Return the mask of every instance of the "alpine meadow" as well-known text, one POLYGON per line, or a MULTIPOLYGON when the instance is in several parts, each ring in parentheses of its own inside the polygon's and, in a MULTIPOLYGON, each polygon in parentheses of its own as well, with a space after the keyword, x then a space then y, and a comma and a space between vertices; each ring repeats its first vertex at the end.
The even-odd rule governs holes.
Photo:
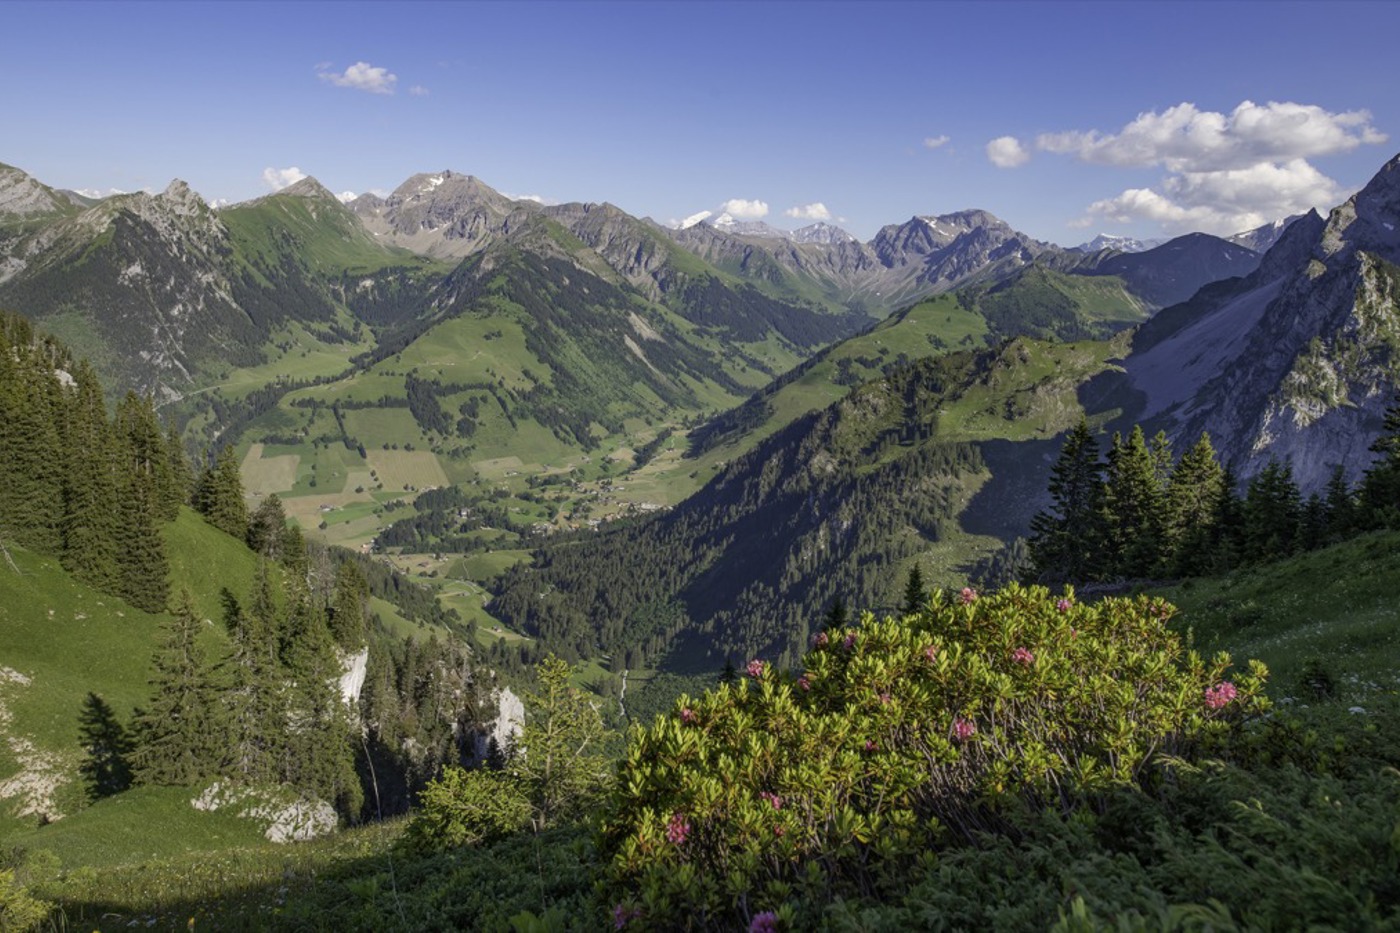
POLYGON ((19 1, 4 9, 0 69, 12 91, 0 173, 0 930, 905 931, 1400 930, 1400 154, 1400 93, 1384 73, 1400 9, 1370 3, 909 3, 147 4, 19 1))

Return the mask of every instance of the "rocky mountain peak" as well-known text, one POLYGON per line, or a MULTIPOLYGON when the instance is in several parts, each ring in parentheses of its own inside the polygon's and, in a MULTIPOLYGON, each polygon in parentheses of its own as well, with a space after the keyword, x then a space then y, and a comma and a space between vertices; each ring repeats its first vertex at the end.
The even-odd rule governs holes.
POLYGON ((308 176, 280 190, 277 194, 316 200, 327 199, 340 203, 338 198, 313 177, 308 176))
POLYGON ((63 209, 63 204, 51 190, 18 168, 0 163, 0 216, 25 217, 55 212, 63 209))
POLYGON ((1322 240, 1323 253, 1329 256, 1339 252, 1360 249, 1376 253, 1392 262, 1400 262, 1400 154, 1384 165, 1365 187, 1345 203, 1331 211, 1322 240))
POLYGON ((791 237, 795 242, 829 244, 858 242, 856 238, 842 228, 820 221, 798 229, 792 232, 791 237))

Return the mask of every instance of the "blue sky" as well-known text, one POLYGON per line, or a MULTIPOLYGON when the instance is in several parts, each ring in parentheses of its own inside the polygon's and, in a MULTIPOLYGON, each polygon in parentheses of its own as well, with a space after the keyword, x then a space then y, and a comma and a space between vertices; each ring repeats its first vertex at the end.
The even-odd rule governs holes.
POLYGON ((412 173, 446 168, 472 174, 505 193, 554 201, 611 201, 629 212, 667 222, 722 209, 790 228, 826 216, 862 238, 910 216, 984 207, 1033 236, 1070 246, 1100 231, 1155 237, 1197 228, 1224 234, 1313 204, 1324 209, 1349 195, 1400 149, 1400 85, 1392 47, 1400 29, 1400 3, 962 3, 636 2, 618 3, 6 3, 0 6, 0 158, 55 186, 96 191, 158 189, 179 176, 210 200, 248 200, 305 172, 339 193, 392 189, 412 173))

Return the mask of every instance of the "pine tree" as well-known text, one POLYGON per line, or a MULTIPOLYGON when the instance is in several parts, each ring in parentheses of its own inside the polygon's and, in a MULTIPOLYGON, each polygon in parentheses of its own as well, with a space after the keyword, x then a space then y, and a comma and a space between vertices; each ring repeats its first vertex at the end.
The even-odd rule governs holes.
POLYGON ((368 584, 363 574, 353 560, 344 560, 337 569, 330 621, 330 628, 336 644, 347 650, 357 650, 365 643, 369 613, 369 591, 368 584))
POLYGON ((1293 554, 1298 549, 1301 512, 1300 493, 1292 477, 1291 466, 1271 460, 1249 484, 1243 506, 1244 534, 1244 557, 1251 562, 1271 561, 1293 554))
POLYGON ((118 491, 116 479, 119 467, 115 453, 113 436, 96 376, 86 363, 80 363, 75 374, 76 387, 69 407, 64 445, 65 465, 62 562, 64 567, 86 582, 105 591, 117 590, 118 576, 117 563, 118 541, 117 513, 114 507, 118 491))
POLYGON ((186 786, 205 778, 217 768, 221 726, 220 707, 214 695, 209 667, 198 639, 200 624, 189 592, 182 590, 174 616, 166 625, 163 644, 153 659, 154 674, 150 682, 154 690, 148 709, 138 710, 135 719, 136 746, 132 756, 133 772, 140 783, 186 786))
POLYGON ((916 559, 909 572, 904 590, 901 611, 906 615, 917 614, 927 606, 929 595, 925 585, 921 569, 916 559))
POLYGON ((1350 536, 1358 529, 1359 523, 1356 499, 1345 477, 1345 472, 1342 464, 1337 464, 1333 469, 1326 487, 1324 499, 1326 515, 1326 540, 1330 543, 1338 542, 1350 536))
POLYGON ((1380 435, 1369 449, 1378 456, 1364 475, 1359 495, 1361 516, 1359 523, 1369 528, 1387 527, 1400 529, 1400 393, 1385 415, 1380 435))
POLYGON ((1149 448, 1140 426, 1136 425, 1125 443, 1116 434, 1108 458, 1102 507, 1109 570, 1115 576, 1138 578, 1151 576, 1161 567, 1166 550, 1167 519, 1168 515, 1165 490, 1159 480, 1162 458, 1169 460, 1171 451, 1155 452, 1149 448))
POLYGON ((178 516, 179 507, 191 504, 195 483, 195 477, 184 444, 176 427, 172 422, 167 431, 165 449, 168 468, 170 501, 166 503, 164 514, 166 518, 172 520, 178 516))
POLYGON ((1209 437, 1204 432, 1194 446, 1185 453, 1172 471, 1166 487, 1166 525, 1165 529, 1167 560, 1172 573, 1185 576, 1197 575, 1207 572, 1210 566, 1210 556, 1218 536, 1217 522, 1225 483, 1224 471, 1218 462, 1209 437))
POLYGON ((268 495, 253 513, 247 525, 246 540, 249 548, 271 561, 281 561, 287 521, 280 497, 273 493, 268 495))
POLYGON ((150 481, 160 516, 168 521, 176 517, 182 497, 177 488, 177 481, 167 446, 150 397, 141 397, 129 391, 117 408, 117 434, 123 441, 129 471, 144 474, 150 481))
POLYGON ((197 508, 212 525, 241 540, 246 537, 249 521, 239 469, 234 449, 228 445, 219 452, 212 468, 207 469, 202 476, 197 493, 197 508))
POLYGON ((363 803, 363 793, 354 765, 354 756, 347 710, 339 691, 340 666, 324 616, 303 587, 291 600, 287 662, 287 740, 284 752, 283 780, 332 803, 346 818, 357 818, 363 803))
POLYGON ((1031 535, 1027 542, 1034 577, 1041 582, 1079 582, 1094 578, 1097 570, 1090 559, 1100 535, 1099 508, 1102 491, 1103 465, 1097 445, 1086 420, 1082 419, 1067 436, 1059 458, 1052 468, 1049 488, 1052 504, 1049 510, 1038 513, 1031 521, 1031 535))
POLYGON ((159 525, 160 507, 156 475, 143 470, 134 470, 123 476, 122 491, 116 504, 117 534, 121 544, 116 556, 117 571, 116 592, 134 606, 154 614, 164 611, 170 594, 168 560, 163 536, 159 525))
POLYGON ((838 594, 833 600, 824 618, 821 630, 832 631, 847 627, 850 623, 850 615, 845 600, 838 594))
POLYGON ((64 392, 53 372, 32 345, 33 336, 26 321, 6 315, 0 316, 0 462, 5 465, 4 481, 0 483, 0 536, 16 541, 36 551, 58 555, 62 547, 63 488, 64 464, 59 426, 67 419, 64 392))

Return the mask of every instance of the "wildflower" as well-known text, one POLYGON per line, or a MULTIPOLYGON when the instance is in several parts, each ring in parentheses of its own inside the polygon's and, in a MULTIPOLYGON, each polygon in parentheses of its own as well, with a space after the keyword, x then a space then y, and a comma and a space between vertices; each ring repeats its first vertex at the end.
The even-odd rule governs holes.
POLYGON ((1019 646, 1012 652, 1012 659, 1017 663, 1028 666, 1034 662, 1034 657, 1033 653, 1023 646, 1019 646))
POLYGON ((960 716, 955 718, 953 726, 954 735, 958 740, 965 741, 971 738, 977 731, 976 726, 974 722, 960 716))
POLYGON ((770 910, 754 915, 751 921, 749 929, 749 933, 775 933, 778 929, 778 919, 775 913, 770 910))
POLYGON ((809 675, 803 674, 797 681, 798 686, 804 691, 809 691, 811 688, 811 681, 809 675))
POLYGON ((620 903, 614 906, 612 913, 614 929, 619 930, 623 929, 634 919, 640 916, 640 910, 636 909, 630 909, 620 903))
POLYGON ((759 659, 752 659, 748 664, 746 669, 748 675, 752 678, 758 678, 762 676, 765 668, 765 662, 759 659))
POLYGON ((830 640, 828 634, 824 631, 816 634, 812 639, 813 646, 819 648, 827 646, 830 640))
POLYGON ((785 835, 785 828, 780 825, 775 825, 773 829, 775 837, 780 838, 785 835))
POLYGON ((1205 701, 1207 706, 1213 709, 1222 708, 1236 698, 1238 691, 1234 684, 1228 681, 1224 681, 1206 689, 1205 694, 1205 701))
POLYGON ((868 753, 873 752, 878 748, 877 744, 872 740, 867 740, 864 744, 864 750, 868 753))
POLYGON ((961 590, 959 598, 962 604, 968 605, 974 602, 978 597, 976 590, 970 587, 965 587, 961 590))
POLYGON ((691 828, 689 824, 682 813, 675 813, 670 819, 666 833, 667 840, 676 845, 680 845, 686 842, 691 828))
POLYGON ((783 798, 775 793, 765 791, 760 793, 760 797, 766 801, 776 810, 780 810, 783 805, 783 798))
POLYGON ((892 696, 887 692, 877 692, 877 697, 881 703, 887 705, 892 702, 892 696))
POLYGON ((1069 611, 1071 607, 1071 601, 1067 598, 1062 597, 1057 601, 1056 606, 1057 610, 1062 613, 1069 611))
POLYGON ((938 647, 935 645, 929 645, 924 650, 924 657, 930 662, 934 662, 938 654, 938 647))
POLYGON ((855 633, 849 633, 843 640, 843 647, 847 650, 851 650, 857 641, 855 633))
POLYGON ((694 724, 697 720, 697 715, 690 707, 686 707, 681 710, 680 717, 683 723, 688 724, 694 724))

